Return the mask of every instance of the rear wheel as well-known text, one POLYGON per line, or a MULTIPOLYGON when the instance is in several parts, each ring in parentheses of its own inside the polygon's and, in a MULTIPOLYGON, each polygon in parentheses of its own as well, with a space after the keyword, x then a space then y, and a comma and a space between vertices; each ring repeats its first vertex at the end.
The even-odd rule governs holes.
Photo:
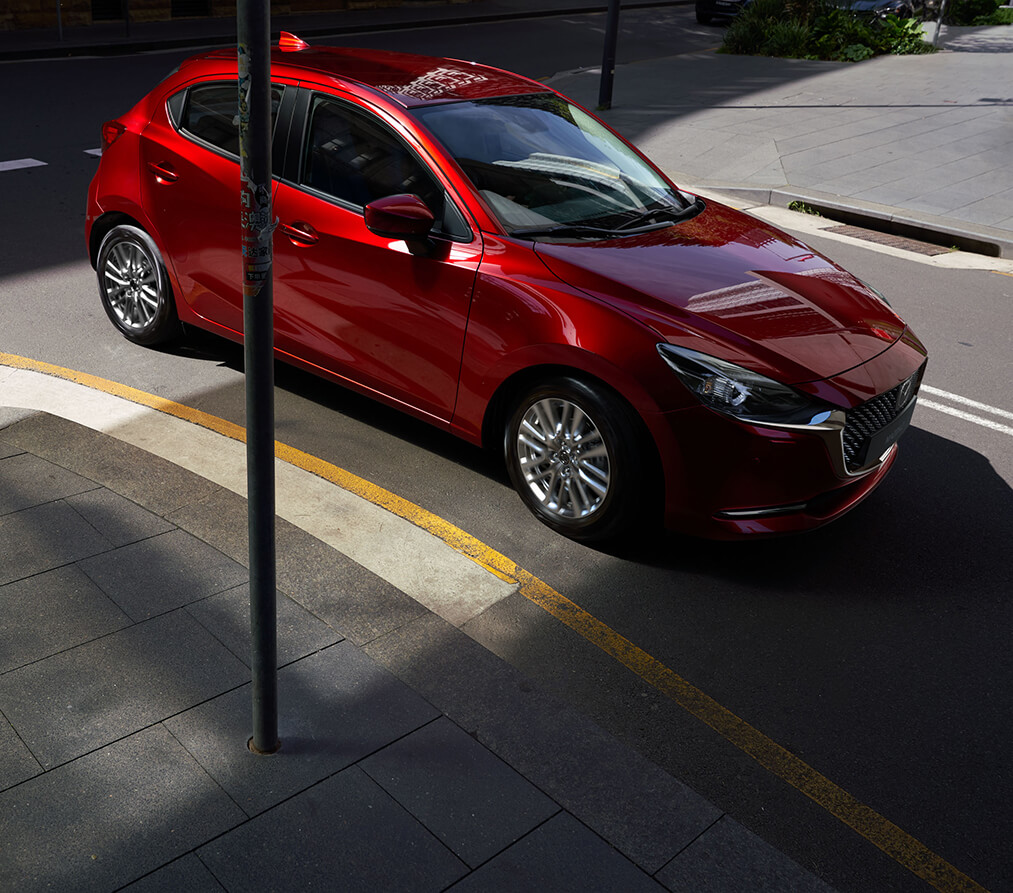
POLYGON ((158 249, 148 234, 133 225, 121 225, 113 228, 103 239, 98 254, 97 271, 102 304, 111 321, 124 336, 138 344, 151 345, 174 340, 182 333, 168 277, 158 249))
POLYGON ((516 403, 505 432, 505 452, 509 475, 522 499, 541 522, 575 540, 596 541, 612 538, 636 525, 642 477, 637 424, 625 402, 605 388, 567 377, 531 389, 516 403))

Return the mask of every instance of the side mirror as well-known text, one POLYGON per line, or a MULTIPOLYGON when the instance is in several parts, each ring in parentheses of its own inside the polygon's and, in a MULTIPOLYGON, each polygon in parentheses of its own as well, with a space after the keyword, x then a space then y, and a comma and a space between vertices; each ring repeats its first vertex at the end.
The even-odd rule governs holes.
POLYGON ((364 218, 366 227, 376 235, 405 241, 412 253, 416 253, 416 249, 422 247, 429 249, 429 235, 435 223, 434 215, 421 199, 414 195, 400 194, 377 199, 364 207, 364 218))

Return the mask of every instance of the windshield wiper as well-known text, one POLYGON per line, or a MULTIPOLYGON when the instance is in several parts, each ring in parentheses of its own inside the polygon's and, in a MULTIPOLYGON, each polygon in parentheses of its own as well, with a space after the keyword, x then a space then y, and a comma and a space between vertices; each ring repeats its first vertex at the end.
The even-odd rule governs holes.
POLYGON ((556 224, 549 226, 520 228, 511 230, 510 235, 518 237, 537 236, 579 236, 583 235, 594 236, 614 236, 618 234, 629 235, 629 231, 621 231, 615 228, 609 229, 581 224, 556 224))
POLYGON ((517 237, 555 236, 594 236, 605 237, 626 236, 649 232, 670 226, 674 223, 691 218, 703 210, 705 206, 701 198, 697 197, 695 201, 682 208, 670 205, 649 209, 643 209, 635 213, 633 217, 611 227, 601 227, 588 224, 557 224, 541 227, 527 227, 510 230, 510 235, 517 237))
POLYGON ((615 231, 627 232, 636 231, 643 231, 660 227, 691 218, 704 209, 704 202, 697 196, 693 202, 682 208, 671 205, 666 205, 656 208, 646 208, 639 212, 631 219, 616 226, 615 231), (645 220, 651 222, 645 224, 645 220))

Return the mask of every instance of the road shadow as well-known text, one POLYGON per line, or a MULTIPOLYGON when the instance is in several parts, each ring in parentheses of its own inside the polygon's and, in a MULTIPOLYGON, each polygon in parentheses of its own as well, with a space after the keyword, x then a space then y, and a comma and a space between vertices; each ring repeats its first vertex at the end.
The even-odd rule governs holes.
POLYGON ((896 464, 880 488, 854 510, 832 524, 804 535, 733 543, 709 542, 664 533, 628 546, 615 557, 676 572, 700 573, 737 585, 783 592, 796 589, 849 596, 858 594, 921 598, 927 593, 945 593, 968 588, 996 595, 1010 591, 1012 573, 1008 564, 997 566, 996 556, 1002 554, 1013 536, 1013 491, 983 454, 914 426, 905 435, 896 464))

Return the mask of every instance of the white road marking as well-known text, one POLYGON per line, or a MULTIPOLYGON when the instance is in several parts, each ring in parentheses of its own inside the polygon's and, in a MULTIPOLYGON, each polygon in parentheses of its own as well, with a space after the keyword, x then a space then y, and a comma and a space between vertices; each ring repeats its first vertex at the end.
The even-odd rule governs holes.
MULTIPOLYGON (((517 584, 503 580, 416 525, 301 468, 276 459, 276 499, 278 516, 300 527, 384 579, 449 622, 458 627, 518 590, 517 584)), ((110 435, 177 464, 240 495, 246 495, 246 445, 218 433, 96 389, 34 371, 0 366, 1 405, 48 412, 110 435)))
MULTIPOLYGON (((919 397, 918 406, 936 410, 955 417, 1007 435, 1013 436, 1013 427, 1006 425, 994 420, 973 414, 957 408, 949 406, 919 397)), ((968 403, 979 406, 1003 416, 1009 416, 1013 414, 990 407, 985 404, 978 404, 974 401, 947 394, 950 398, 959 402, 968 403)), ((921 390, 926 391, 931 390, 923 386, 921 390)))
POLYGON ((84 150, 86 155, 87 154, 94 156, 100 157, 103 151, 102 148, 96 148, 92 149, 84 150))
POLYGON ((40 161, 32 158, 24 158, 8 161, 4 161, 0 162, 0 171, 8 171, 36 167, 43 166, 47 166, 47 162, 40 161))
POLYGON ((928 393, 934 396, 949 400, 955 402, 1008 419, 1013 420, 1013 412, 1008 411, 968 398, 958 395, 927 385, 922 385, 920 389, 921 393, 928 393))

